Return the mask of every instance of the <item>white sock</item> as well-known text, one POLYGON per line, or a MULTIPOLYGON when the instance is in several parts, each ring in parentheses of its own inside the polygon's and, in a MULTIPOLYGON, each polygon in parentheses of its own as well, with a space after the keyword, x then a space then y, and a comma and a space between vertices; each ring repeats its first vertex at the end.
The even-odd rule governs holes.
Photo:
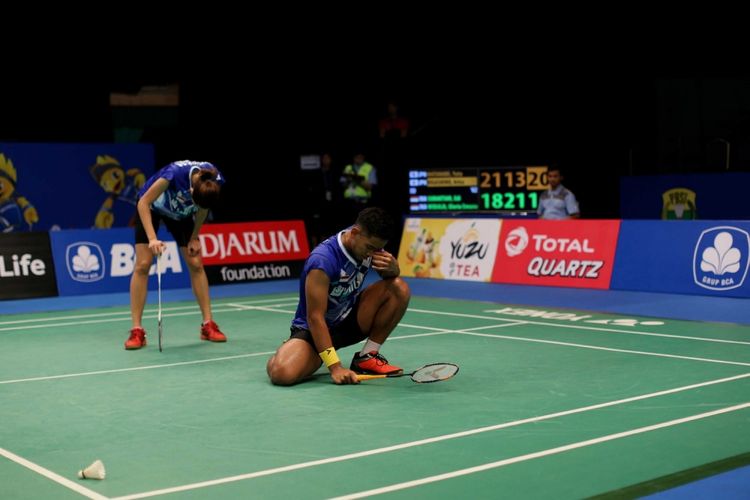
POLYGON ((378 353, 381 346, 382 345, 375 342, 368 338, 364 346, 360 352, 361 355, 367 354, 374 351, 378 353))

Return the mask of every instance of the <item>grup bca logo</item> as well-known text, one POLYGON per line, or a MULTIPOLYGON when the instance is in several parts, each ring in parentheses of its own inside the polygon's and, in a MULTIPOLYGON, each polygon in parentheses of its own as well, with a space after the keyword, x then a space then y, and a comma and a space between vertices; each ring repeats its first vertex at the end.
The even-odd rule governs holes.
POLYGON ((522 253, 528 245, 529 238, 525 227, 521 226, 510 231, 507 236, 505 242, 505 249, 508 256, 513 257, 522 253))
POLYGON ((750 251, 750 233, 738 228, 729 226, 718 226, 703 231, 699 238, 694 251, 693 269, 694 281, 697 285, 707 289, 721 291, 730 290, 742 286, 748 272, 750 251))
POLYGON ((98 244, 90 242, 77 242, 67 246, 66 251, 66 262, 69 274, 73 280, 81 282, 92 282, 100 280, 105 276, 105 263, 104 254, 98 244))

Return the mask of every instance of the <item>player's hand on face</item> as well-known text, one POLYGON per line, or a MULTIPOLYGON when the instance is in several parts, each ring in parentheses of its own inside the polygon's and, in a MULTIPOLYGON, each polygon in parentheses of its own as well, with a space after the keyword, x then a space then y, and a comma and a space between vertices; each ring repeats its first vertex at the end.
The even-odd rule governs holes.
POLYGON ((357 384, 360 382, 357 378, 356 373, 351 370, 345 368, 339 364, 336 366, 331 367, 330 372, 331 377, 334 383, 338 385, 347 384, 357 384))
POLYGON ((380 272, 392 272, 390 273, 398 272, 398 262, 394 256, 385 250, 380 250, 373 253, 372 258, 372 268, 380 272))

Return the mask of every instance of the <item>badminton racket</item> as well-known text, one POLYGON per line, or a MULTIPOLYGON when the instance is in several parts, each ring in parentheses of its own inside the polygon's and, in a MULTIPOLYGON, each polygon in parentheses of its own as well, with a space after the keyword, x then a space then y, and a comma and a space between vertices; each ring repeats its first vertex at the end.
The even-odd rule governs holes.
POLYGON ((383 374, 376 375, 364 374, 358 374, 357 379, 361 381, 366 380, 384 378, 395 378, 399 377, 410 376, 412 380, 417 383, 430 383, 442 381, 449 379, 456 375, 459 370, 459 366, 452 363, 433 363, 421 367, 409 373, 383 374))
POLYGON ((157 257, 156 268, 157 272, 158 304, 157 318, 158 330, 158 343, 159 351, 162 352, 162 339, 163 335, 162 314, 162 308, 161 285, 161 253, 157 257))

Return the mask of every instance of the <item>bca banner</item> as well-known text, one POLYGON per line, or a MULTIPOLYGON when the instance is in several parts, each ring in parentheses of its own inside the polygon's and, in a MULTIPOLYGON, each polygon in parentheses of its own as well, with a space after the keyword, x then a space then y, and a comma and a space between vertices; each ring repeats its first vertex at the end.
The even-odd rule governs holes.
POLYGON ((718 221, 623 221, 617 252, 618 256, 612 283, 612 289, 636 290, 737 297, 750 297, 750 282, 747 277, 750 266, 750 224, 746 221, 718 221))
POLYGON ((309 249, 304 224, 300 219, 291 221, 253 222, 203 225, 199 236, 202 245, 205 270, 211 284, 232 283, 296 278, 300 275, 304 261, 309 254, 309 249))
POLYGON ((429 278, 435 278, 474 281, 489 281, 492 273, 501 225, 501 221, 496 219, 453 219, 407 218, 404 226, 398 258, 402 276, 429 278))
MULTIPOLYGON (((122 228, 105 231, 89 230, 67 230, 50 232, 50 236, 55 263, 55 269, 60 295, 73 295, 118 292, 128 292, 135 259, 134 230, 129 228, 122 228)), ((176 243, 165 229, 161 228, 158 234, 159 239, 165 242, 167 247, 162 256, 162 288, 181 288, 190 286, 188 270, 182 260, 176 243)), ((155 259, 150 271, 153 281, 149 286, 156 290, 155 259)))
POLYGON ((620 221, 612 220, 562 220, 558 221, 536 220, 515 221, 507 220, 503 223, 498 252, 492 277, 493 282, 505 283, 605 289, 609 288, 613 268, 620 221))

